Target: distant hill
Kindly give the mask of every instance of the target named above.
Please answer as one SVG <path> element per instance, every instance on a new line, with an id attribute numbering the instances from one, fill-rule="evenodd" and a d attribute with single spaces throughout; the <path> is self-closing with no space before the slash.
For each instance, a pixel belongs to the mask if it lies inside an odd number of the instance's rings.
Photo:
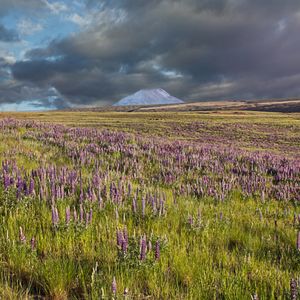
<path id="1" fill-rule="evenodd" d="M 256 111 L 275 112 L 296 113 L 300 113 L 300 99 L 273 99 L 251 100 L 244 100 L 234 101 L 230 100 L 222 101 L 212 101 L 190 102 L 186 102 L 167 104 L 146 104 L 142 105 L 132 104 L 125 105 L 123 104 L 94 107 L 85 108 L 83 107 L 79 108 L 65 109 L 69 111 L 94 111 L 127 112 L 179 112 L 202 111 Z"/>
<path id="2" fill-rule="evenodd" d="M 156 105 L 173 104 L 177 104 L 184 103 L 183 101 L 177 98 L 172 96 L 164 90 L 159 88 L 160 89 L 144 89 L 137 92 L 122 99 L 113 105 L 114 106 L 130 106 L 143 105 L 141 106 L 148 105 Z"/>

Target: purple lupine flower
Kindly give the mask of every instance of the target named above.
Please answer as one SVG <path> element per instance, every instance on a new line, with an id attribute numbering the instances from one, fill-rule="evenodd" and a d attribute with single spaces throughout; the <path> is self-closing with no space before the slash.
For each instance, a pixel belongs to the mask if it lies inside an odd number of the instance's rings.
<path id="1" fill-rule="evenodd" d="M 117 236 L 117 246 L 121 247 L 123 242 L 123 236 L 121 231 L 119 230 L 118 229 L 116 234 Z"/>
<path id="2" fill-rule="evenodd" d="M 125 239 L 124 237 L 122 240 L 122 246 L 121 244 L 122 252 L 125 253 L 126 253 L 128 248 L 128 244 L 126 240 Z"/>
<path id="3" fill-rule="evenodd" d="M 157 240 L 155 246 L 155 259 L 158 260 L 159 260 L 160 256 L 160 242 L 161 241 Z"/>
<path id="4" fill-rule="evenodd" d="M 75 206 L 73 212 L 73 217 L 74 223 L 76 223 L 78 219 L 77 212 L 75 208 Z"/>
<path id="5" fill-rule="evenodd" d="M 80 205 L 80 221 L 82 224 L 84 217 L 84 212 L 82 202 Z"/>
<path id="6" fill-rule="evenodd" d="M 145 215 L 145 211 L 146 205 L 145 199 L 146 198 L 142 197 L 142 214 L 143 218 Z"/>
<path id="7" fill-rule="evenodd" d="M 82 190 L 80 193 L 79 203 L 80 202 L 82 204 L 84 199 L 84 195 Z"/>
<path id="8" fill-rule="evenodd" d="M 44 198 L 44 192 L 42 186 L 43 185 L 40 185 L 39 190 L 39 196 L 40 200 L 43 200 Z"/>
<path id="9" fill-rule="evenodd" d="M 24 244 L 25 242 L 26 244 L 26 238 L 24 232 L 23 234 L 23 230 L 21 226 L 19 228 L 19 238 L 20 242 Z"/>
<path id="10" fill-rule="evenodd" d="M 126 228 L 124 228 L 123 231 L 123 235 L 122 248 L 123 252 L 127 252 L 128 246 L 128 233 Z"/>
<path id="11" fill-rule="evenodd" d="M 3 174 L 4 188 L 6 190 L 9 188 L 10 184 L 10 179 L 8 175 L 8 173 L 7 175 L 5 171 Z"/>
<path id="12" fill-rule="evenodd" d="M 32 251 L 35 250 L 36 244 L 35 239 L 33 236 L 30 241 L 31 249 Z"/>
<path id="13" fill-rule="evenodd" d="M 102 190 L 101 194 L 103 197 L 103 198 L 107 200 L 107 189 L 106 185 L 104 185 Z"/>
<path id="14" fill-rule="evenodd" d="M 113 295 L 116 295 L 117 291 L 117 286 L 115 277 L 113 277 L 112 286 L 112 291 Z"/>
<path id="15" fill-rule="evenodd" d="M 34 187 L 35 189 L 34 179 L 32 178 L 30 179 L 29 190 L 29 195 L 34 195 L 35 194 L 35 190 Z"/>
<path id="16" fill-rule="evenodd" d="M 23 189 L 24 195 L 28 196 L 29 194 L 29 190 L 26 182 L 24 179 L 23 184 Z"/>
<path id="17" fill-rule="evenodd" d="M 17 181 L 16 188 L 17 186 L 16 196 L 18 200 L 20 198 L 23 185 L 23 182 L 20 176 L 18 176 Z"/>
<path id="18" fill-rule="evenodd" d="M 165 200 L 161 199 L 160 201 L 159 216 L 166 214 L 165 213 L 165 204 L 164 206 Z"/>
<path id="19" fill-rule="evenodd" d="M 52 223 L 54 226 L 58 225 L 59 219 L 58 211 L 56 207 L 53 205 L 52 208 Z"/>
<path id="20" fill-rule="evenodd" d="M 67 206 L 65 212 L 65 219 L 66 225 L 68 225 L 70 221 L 70 208 L 71 207 Z"/>
<path id="21" fill-rule="evenodd" d="M 147 243 L 146 239 L 146 235 L 145 235 L 141 237 L 140 244 L 140 259 L 141 261 L 145 260 L 146 256 L 147 247 L 146 243 Z"/>
<path id="22" fill-rule="evenodd" d="M 191 227 L 193 224 L 193 218 L 190 214 L 188 217 L 188 223 Z"/>
<path id="23" fill-rule="evenodd" d="M 127 196 L 130 197 L 131 195 L 132 188 L 131 183 L 128 183 L 128 192 Z"/>
<path id="24" fill-rule="evenodd" d="M 297 300 L 298 292 L 298 288 L 297 283 L 295 279 L 291 279 L 290 284 L 290 299 L 293 300 Z"/>
<path id="25" fill-rule="evenodd" d="M 55 198 L 56 197 L 56 193 L 55 186 L 54 182 L 51 182 L 51 198 L 53 202 Z"/>

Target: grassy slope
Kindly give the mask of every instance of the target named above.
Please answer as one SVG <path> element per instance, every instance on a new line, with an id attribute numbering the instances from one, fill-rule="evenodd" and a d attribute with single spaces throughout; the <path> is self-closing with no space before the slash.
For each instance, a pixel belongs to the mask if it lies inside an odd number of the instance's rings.
<path id="1" fill-rule="evenodd" d="M 108 206 L 104 210 L 94 213 L 92 226 L 85 230 L 74 227 L 62 228 L 54 234 L 51 228 L 51 217 L 47 206 L 31 199 L 18 203 L 11 194 L 0 191 L 0 240 L 0 298 L 7 299 L 26 298 L 38 294 L 57 299 L 75 298 L 98 299 L 102 294 L 111 299 L 111 279 L 115 275 L 119 294 L 128 286 L 132 299 L 165 299 L 250 299 L 255 292 L 262 299 L 287 299 L 289 292 L 290 277 L 298 277 L 300 257 L 295 248 L 296 231 L 292 224 L 294 212 L 300 213 L 299 208 L 290 203 L 274 202 L 263 202 L 253 199 L 244 199 L 237 193 L 223 203 L 216 203 L 210 199 L 197 200 L 190 198 L 180 198 L 175 206 L 171 202 L 171 191 L 167 190 L 169 206 L 167 215 L 161 219 L 150 218 L 135 220 L 130 214 L 129 205 L 119 212 L 120 217 L 116 220 L 114 208 Z M 290 115 L 257 113 L 237 114 L 159 114 L 89 113 L 85 115 L 78 113 L 40 113 L 36 114 L 14 114 L 15 117 L 62 123 L 71 125 L 113 129 L 177 138 L 200 140 L 213 134 L 216 139 L 228 138 L 229 142 L 241 147 L 270 150 L 270 143 L 276 153 L 297 156 L 293 151 L 299 148 L 300 115 Z M 166 238 L 166 244 L 162 248 L 162 259 L 154 264 L 150 258 L 148 263 L 130 265 L 117 259 L 117 252 L 111 238 L 115 236 L 115 228 L 126 226 L 131 237 L 145 233 Z M 36 168 L 38 161 L 61 164 L 68 161 L 56 147 L 44 147 L 41 143 L 0 134 L 0 158 L 9 155 L 26 169 Z M 19 225 L 24 227 L 28 238 L 34 235 L 39 243 L 38 256 L 24 245 L 17 245 Z M 187 215 L 192 214 L 196 217 L 198 209 L 203 213 L 199 226 L 191 227 L 187 225 Z M 59 202 L 58 207 L 62 214 L 66 206 L 73 203 L 73 199 Z M 199 126 L 193 132 L 193 127 L 187 127 L 195 122 L 199 122 Z M 262 212 L 262 220 L 257 212 L 259 208 Z M 273 223 L 276 215 L 277 226 Z M 259 138 L 257 144 L 253 144 Z"/>

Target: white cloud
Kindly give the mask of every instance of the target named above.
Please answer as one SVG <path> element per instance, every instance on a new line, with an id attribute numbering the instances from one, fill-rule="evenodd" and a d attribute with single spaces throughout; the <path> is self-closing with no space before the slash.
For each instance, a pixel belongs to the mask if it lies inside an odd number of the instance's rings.
<path id="1" fill-rule="evenodd" d="M 183 78 L 183 76 L 180 72 L 173 70 L 162 70 L 161 73 L 165 76 L 172 79 L 175 78 Z"/>
<path id="2" fill-rule="evenodd" d="M 153 67 L 152 65 L 153 69 L 157 71 L 166 77 L 171 79 L 182 78 L 183 78 L 183 74 L 176 70 L 170 70 L 166 69 L 155 63 L 154 62 Z"/>
<path id="3" fill-rule="evenodd" d="M 2 59 L 2 63 L 6 64 L 7 65 L 13 65 L 17 60 L 15 56 L 9 51 L 7 49 L 1 48 L 1 42 L 0 45 L 0 59 L 1 57 L 0 62 Z"/>
<path id="4" fill-rule="evenodd" d="M 18 24 L 17 26 L 19 31 L 21 35 L 31 35 L 40 31 L 43 30 L 43 26 L 42 25 L 38 23 L 34 23 L 31 21 L 27 19 L 22 19 Z"/>
<path id="5" fill-rule="evenodd" d="M 111 26 L 122 23 L 126 20 L 127 14 L 124 10 L 120 9 L 110 9 L 106 8 L 101 10 L 100 11 L 96 9 L 92 9 L 85 13 L 83 16 L 76 13 L 74 13 L 70 15 L 66 18 L 67 20 L 76 24 L 83 28 L 101 26 L 102 26 L 103 31 L 106 26 Z"/>
<path id="6" fill-rule="evenodd" d="M 16 61 L 16 59 L 11 52 L 8 51 L 3 49 L 0 49 L 0 56 L 4 63 L 10 65 L 14 64 Z"/>
<path id="7" fill-rule="evenodd" d="M 81 16 L 76 13 L 73 14 L 68 16 L 67 19 L 68 20 L 80 26 L 81 27 L 85 27 L 90 25 L 91 21 L 92 20 L 88 20 L 88 18 L 85 18 Z"/>
<path id="8" fill-rule="evenodd" d="M 53 14 L 59 14 L 59 13 L 67 10 L 68 9 L 66 5 L 64 3 L 56 2 L 50 3 L 50 2 L 46 0 L 42 0 L 43 3 L 50 9 Z"/>

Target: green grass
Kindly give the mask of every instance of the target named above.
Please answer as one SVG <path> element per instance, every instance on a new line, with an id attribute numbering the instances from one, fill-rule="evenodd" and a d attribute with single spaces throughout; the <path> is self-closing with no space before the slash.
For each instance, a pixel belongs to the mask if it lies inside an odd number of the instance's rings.
<path id="1" fill-rule="evenodd" d="M 103 291 L 110 296 L 112 276 L 116 276 L 119 294 L 128 286 L 131 295 L 138 298 L 148 294 L 154 299 L 248 299 L 256 292 L 263 299 L 284 299 L 289 292 L 289 280 L 299 274 L 300 255 L 295 249 L 296 231 L 292 225 L 294 206 L 280 203 L 261 203 L 254 200 L 242 200 L 235 196 L 231 200 L 217 205 L 208 199 L 197 201 L 193 199 L 178 199 L 178 204 L 170 209 L 165 217 L 157 220 L 147 218 L 134 222 L 127 209 L 118 211 L 121 217 L 125 213 L 125 221 L 116 220 L 114 210 L 109 207 L 95 214 L 92 226 L 80 229 L 72 225 L 59 227 L 55 232 L 51 227 L 49 211 L 45 206 L 28 199 L 28 203 L 18 203 L 12 209 L 2 205 L 1 240 L 1 259 L 2 273 L 0 277 L 3 285 L 8 286 L 11 282 L 7 279 L 10 273 L 22 294 L 41 294 L 58 299 L 90 297 L 92 294 L 97 300 Z M 154 263 L 150 258 L 147 264 L 139 264 L 136 259 L 119 261 L 115 245 L 110 237 L 115 236 L 115 228 L 126 226 L 131 238 L 138 237 L 142 234 L 165 237 L 165 244 L 161 251 L 161 262 Z M 23 227 L 28 238 L 34 235 L 38 242 L 36 250 L 32 252 L 28 245 L 18 244 L 18 226 Z M 186 223 L 188 214 L 196 215 L 198 208 L 202 213 L 201 221 L 193 227 Z M 287 207 L 289 211 L 287 216 L 279 217 Z M 259 219 L 258 208 L 263 211 L 263 219 Z M 275 214 L 279 215 L 276 228 L 274 222 Z M 59 209 L 63 208 L 66 203 L 59 203 Z M 4 290 L 8 297 L 10 290 Z M 222 221 L 220 217 L 221 211 L 223 215 Z"/>
<path id="2" fill-rule="evenodd" d="M 128 288 L 128 299 L 249 299 L 256 293 L 260 299 L 288 299 L 290 292 L 290 278 L 299 278 L 300 266 L 300 254 L 296 249 L 297 228 L 293 223 L 294 213 L 300 214 L 300 208 L 297 204 L 270 200 L 263 202 L 259 199 L 246 198 L 237 191 L 233 193 L 223 202 L 217 202 L 210 198 L 177 197 L 175 204 L 169 187 L 158 187 L 167 194 L 167 213 L 161 217 L 153 217 L 146 211 L 146 217 L 134 216 L 131 210 L 131 199 L 127 200 L 123 206 L 118 208 L 118 219 L 113 204 L 107 203 L 102 209 L 98 209 L 96 204 L 88 204 L 95 208 L 91 226 L 61 225 L 54 229 L 51 222 L 51 211 L 48 203 L 42 202 L 36 197 L 29 197 L 21 201 L 16 200 L 14 191 L 8 192 L 0 189 L 0 299 L 34 299 L 38 296 L 47 299 L 113 299 L 111 283 L 115 275 L 117 285 L 117 299 L 123 299 L 124 288 Z M 273 144 L 275 153 L 283 154 L 282 149 L 295 158 L 297 154 L 292 151 L 299 148 L 300 116 L 249 112 L 245 116 L 230 113 L 210 114 L 161 114 L 89 113 L 83 121 L 81 113 L 56 113 L 14 114 L 13 117 L 30 118 L 43 121 L 121 130 L 147 135 L 160 136 L 166 135 L 173 139 L 197 139 L 213 134 L 223 139 L 225 135 L 240 148 L 270 150 L 268 145 Z M 71 161 L 55 146 L 48 146 L 36 141 L 22 138 L 22 129 L 18 138 L 11 134 L 0 133 L 0 162 L 8 155 L 27 171 L 37 168 L 40 163 L 71 166 Z M 161 241 L 161 260 L 155 261 L 152 252 L 142 264 L 138 259 L 139 238 L 144 233 L 154 241 L 159 237 Z M 120 258 L 115 240 L 116 229 L 126 227 L 129 234 L 131 256 Z M 195 132 L 182 131 L 182 137 L 175 134 L 174 125 L 181 127 L 202 121 L 205 125 L 204 131 Z M 62 220 L 66 206 L 78 205 L 74 198 L 67 198 L 56 203 Z M 234 127 L 237 123 L 241 126 L 232 136 L 225 127 L 214 133 L 215 126 L 228 125 Z M 269 128 L 277 128 L 278 137 L 266 143 Z M 19 243 L 19 229 L 22 225 L 28 243 Z M 295 137 L 294 141 L 280 142 L 285 134 Z M 29 240 L 34 236 L 37 242 L 35 250 L 31 250 Z M 191 226 L 188 222 L 188 215 L 195 217 L 195 224 Z M 82 173 L 85 178 L 90 177 L 90 171 L 87 167 Z M 155 167 L 148 170 L 149 178 L 156 172 Z M 156 190 L 156 186 L 148 185 L 145 190 Z M 255 130 L 249 130 L 244 125 L 257 126 Z M 261 138 L 257 145 L 252 146 L 253 140 Z M 108 159 L 117 160 L 117 156 Z M 202 214 L 198 220 L 198 211 Z"/>

